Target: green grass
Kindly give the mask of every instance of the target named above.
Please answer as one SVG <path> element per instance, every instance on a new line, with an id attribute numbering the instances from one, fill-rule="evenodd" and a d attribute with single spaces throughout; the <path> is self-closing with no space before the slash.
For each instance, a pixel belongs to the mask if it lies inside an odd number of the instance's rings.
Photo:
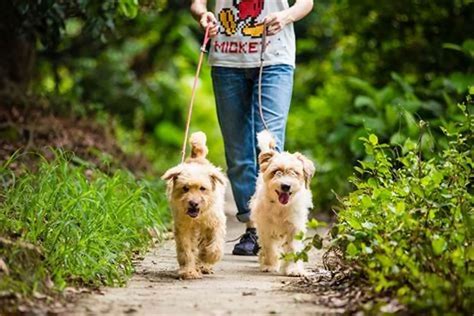
<path id="1" fill-rule="evenodd" d="M 124 283 L 133 270 L 131 260 L 134 255 L 150 246 L 152 238 L 149 230 L 165 231 L 170 219 L 164 196 L 164 186 L 160 183 L 136 179 L 132 174 L 119 170 L 109 176 L 97 170 L 71 164 L 71 157 L 59 153 L 53 162 L 42 161 L 37 172 L 27 172 L 15 178 L 8 170 L 7 165 L 0 167 L 0 217 L 0 255 L 9 269 L 9 274 L 0 278 L 0 291 L 13 291 L 27 296 L 35 291 L 44 292 L 51 290 L 58 291 L 71 284 L 77 284 L 93 286 L 102 285 L 119 285 Z"/>

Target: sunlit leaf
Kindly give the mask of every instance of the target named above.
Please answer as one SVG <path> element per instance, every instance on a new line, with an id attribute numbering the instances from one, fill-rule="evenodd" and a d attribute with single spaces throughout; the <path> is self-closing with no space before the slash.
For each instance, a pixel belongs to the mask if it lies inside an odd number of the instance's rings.
<path id="1" fill-rule="evenodd" d="M 378 143 L 378 137 L 374 134 L 370 134 L 369 136 L 369 140 L 372 145 L 377 145 Z"/>
<path id="2" fill-rule="evenodd" d="M 431 243 L 433 251 L 434 251 L 435 255 L 439 255 L 443 253 L 446 249 L 447 245 L 447 243 L 444 238 L 441 237 L 437 237 L 433 239 Z"/>

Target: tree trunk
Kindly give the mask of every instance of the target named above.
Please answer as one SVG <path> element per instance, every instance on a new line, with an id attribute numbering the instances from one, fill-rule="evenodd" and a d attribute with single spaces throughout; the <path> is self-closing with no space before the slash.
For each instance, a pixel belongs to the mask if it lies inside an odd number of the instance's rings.
<path id="1" fill-rule="evenodd" d="M 12 1 L 0 1 L 0 91 L 4 90 L 8 87 L 12 87 L 17 88 L 21 91 L 26 92 L 32 78 L 32 74 L 35 61 L 36 50 L 34 34 L 22 34 L 22 21 L 20 16 L 13 6 Z"/>

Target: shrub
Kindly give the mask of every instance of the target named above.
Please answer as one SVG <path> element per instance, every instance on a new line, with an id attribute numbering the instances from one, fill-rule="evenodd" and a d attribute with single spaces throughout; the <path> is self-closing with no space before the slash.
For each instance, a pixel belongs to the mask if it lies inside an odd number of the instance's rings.
<path id="1" fill-rule="evenodd" d="M 397 158 L 393 156 L 389 146 L 385 144 L 380 144 L 376 135 L 372 134 L 367 139 L 363 139 L 368 156 L 356 170 L 359 175 L 351 179 L 356 189 L 343 200 L 343 207 L 338 216 L 338 221 L 332 231 L 333 245 L 343 250 L 346 258 L 373 286 L 374 291 L 394 294 L 413 311 L 450 312 L 472 312 L 472 302 L 474 249 L 472 245 L 474 211 L 474 200 L 472 189 L 474 115 L 467 112 L 463 106 L 465 120 L 454 129 L 443 129 L 449 140 L 448 148 L 424 161 L 421 149 L 421 138 L 417 144 L 409 139 L 404 143 L 406 152 Z M 426 129 L 425 123 L 421 122 L 420 129 Z"/>
<path id="2" fill-rule="evenodd" d="M 353 166 L 360 160 L 364 160 L 366 156 L 360 137 L 366 136 L 368 131 L 377 135 L 382 142 L 387 142 L 397 150 L 401 150 L 407 139 L 416 139 L 420 132 L 417 120 L 423 120 L 432 127 L 430 133 L 424 133 L 421 145 L 423 155 L 428 158 L 432 153 L 446 148 L 447 142 L 446 137 L 437 127 L 458 120 L 457 102 L 463 99 L 474 79 L 471 75 L 465 76 L 453 74 L 448 77 L 439 77 L 428 87 L 424 87 L 419 83 L 392 72 L 392 81 L 382 87 L 378 87 L 365 80 L 355 77 L 333 76 L 325 82 L 322 88 L 318 89 L 315 95 L 302 102 L 298 100 L 289 117 L 287 144 L 290 149 L 305 150 L 307 155 L 314 159 L 317 167 L 317 177 L 312 186 L 314 195 L 318 197 L 315 201 L 316 211 L 327 211 L 336 203 L 334 191 L 337 195 L 344 196 L 352 189 L 346 179 L 352 174 Z M 302 129 L 312 137 L 301 137 Z"/>

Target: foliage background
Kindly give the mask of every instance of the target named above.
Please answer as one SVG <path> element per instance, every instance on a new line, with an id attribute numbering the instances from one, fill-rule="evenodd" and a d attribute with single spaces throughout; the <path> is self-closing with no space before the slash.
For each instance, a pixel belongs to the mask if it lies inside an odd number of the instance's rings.
<path id="1" fill-rule="evenodd" d="M 352 184 L 347 179 L 353 174 L 354 166 L 370 166 L 373 152 L 367 152 L 361 139 L 370 134 L 389 152 L 390 175 L 403 172 L 403 165 L 393 157 L 409 156 L 416 147 L 418 157 L 424 161 L 438 161 L 450 147 L 448 134 L 460 133 L 456 126 L 463 116 L 456 107 L 460 103 L 465 104 L 467 113 L 472 111 L 472 99 L 466 96 L 474 93 L 473 59 L 474 55 L 474 0 L 402 0 L 398 2 L 365 0 L 317 0 L 312 14 L 295 25 L 297 37 L 297 65 L 292 106 L 287 129 L 287 150 L 304 152 L 316 162 L 317 174 L 312 184 L 315 198 L 315 214 L 338 208 L 337 197 L 346 195 L 364 185 L 367 175 Z M 0 94 L 4 104 L 15 106 L 23 102 L 25 93 L 38 100 L 47 99 L 48 103 L 26 102 L 29 106 L 44 107 L 62 115 L 71 115 L 114 127 L 115 135 L 124 150 L 129 153 L 143 152 L 153 164 L 155 176 L 178 161 L 186 111 L 197 61 L 202 33 L 189 14 L 189 1 L 145 0 L 36 0 L 0 1 Z M 208 135 L 211 161 L 224 166 L 223 146 L 216 118 L 209 67 L 203 67 L 192 125 L 192 130 L 202 130 Z M 346 215 L 365 210 L 364 201 L 357 201 L 357 193 L 352 193 L 343 208 Z M 376 271 L 375 276 L 387 277 L 389 273 Z M 43 181 L 31 175 L 31 184 Z M 87 278 L 91 271 L 86 271 L 83 280 L 95 282 Z M 115 179 L 109 175 L 103 175 L 106 182 Z M 430 236 L 429 228 L 423 227 L 422 232 Z M 443 226 L 447 233 L 453 230 L 452 226 Z M 450 179 L 449 169 L 442 179 Z M 377 217 L 377 207 L 369 215 Z M 453 248 L 460 245 L 449 241 Z M 361 237 L 358 242 L 368 242 Z"/>
<path id="2" fill-rule="evenodd" d="M 347 179 L 355 162 L 366 155 L 359 139 L 370 131 L 392 144 L 403 144 L 407 138 L 416 139 L 419 131 L 417 121 L 423 120 L 434 126 L 443 125 L 454 112 L 455 105 L 461 101 L 474 81 L 473 70 L 474 40 L 469 37 L 474 31 L 474 6 L 472 1 L 403 1 L 395 3 L 344 0 L 338 1 L 315 1 L 314 13 L 296 24 L 297 44 L 297 64 L 293 101 L 288 126 L 287 149 L 302 150 L 316 161 L 318 174 L 313 185 L 317 210 L 328 211 L 335 202 L 336 194 L 345 195 L 350 189 Z M 114 114 L 132 133 L 127 136 L 149 144 L 155 161 L 159 170 L 177 161 L 184 123 L 184 117 L 197 60 L 202 33 L 189 14 L 187 1 L 141 1 L 139 9 L 134 1 L 106 1 L 99 5 L 91 1 L 78 0 L 70 2 L 38 1 L 45 7 L 43 16 L 32 15 L 38 8 L 25 10 L 29 22 L 24 24 L 23 31 L 38 38 L 36 69 L 32 86 L 34 92 L 59 100 L 85 116 L 98 110 Z M 212 161 L 224 165 L 223 147 L 216 119 L 209 68 L 203 67 L 192 128 L 208 133 Z M 429 156 L 437 146 L 443 146 L 447 142 L 432 140 L 443 135 L 434 133 L 424 135 L 424 153 Z M 300 137 L 301 130 L 312 137 Z M 67 16 L 67 12 L 75 10 L 80 12 Z M 45 24 L 56 26 L 45 30 Z"/>

